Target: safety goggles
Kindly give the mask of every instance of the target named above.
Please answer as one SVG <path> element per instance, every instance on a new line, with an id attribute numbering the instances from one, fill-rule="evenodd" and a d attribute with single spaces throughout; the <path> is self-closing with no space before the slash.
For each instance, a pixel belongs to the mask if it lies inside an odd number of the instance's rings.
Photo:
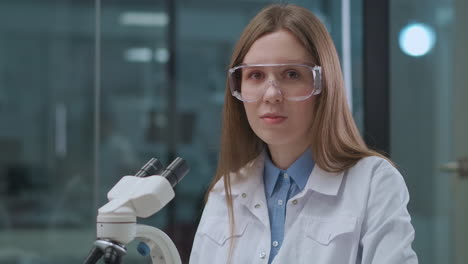
<path id="1" fill-rule="evenodd" d="M 278 89 L 281 94 L 286 100 L 295 101 L 300 101 L 305 100 L 321 92 L 321 66 L 311 66 L 303 64 L 251 64 L 249 65 L 240 65 L 229 69 L 229 78 L 231 91 L 232 95 L 241 101 L 246 102 L 253 102 L 262 98 L 268 88 L 272 86 Z"/>

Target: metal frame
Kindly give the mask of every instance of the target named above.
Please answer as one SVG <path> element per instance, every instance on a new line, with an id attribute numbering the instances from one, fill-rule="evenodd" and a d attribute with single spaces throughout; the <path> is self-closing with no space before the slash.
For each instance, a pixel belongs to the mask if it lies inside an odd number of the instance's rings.
<path id="1" fill-rule="evenodd" d="M 364 10 L 363 15 L 363 26 L 364 30 L 363 35 L 363 58 L 364 64 L 363 69 L 364 91 L 364 138 L 367 144 L 372 148 L 387 155 L 390 155 L 390 116 L 389 105 L 390 105 L 389 82 L 389 0 L 363 0 L 363 6 Z"/>

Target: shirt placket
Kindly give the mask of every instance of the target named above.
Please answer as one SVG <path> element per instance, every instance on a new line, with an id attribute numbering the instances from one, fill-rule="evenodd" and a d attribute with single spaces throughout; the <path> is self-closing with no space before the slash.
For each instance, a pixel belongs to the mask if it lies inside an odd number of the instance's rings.
<path id="1" fill-rule="evenodd" d="M 275 226 L 271 226 L 272 230 L 271 231 L 272 236 L 271 239 L 271 247 L 269 259 L 268 263 L 271 263 L 274 258 L 278 253 L 283 241 L 284 235 L 284 229 L 286 210 L 286 205 L 288 200 L 288 196 L 290 191 L 291 183 L 290 178 L 287 173 L 281 172 L 278 181 L 278 187 L 274 195 L 274 203 L 272 207 L 272 210 L 270 222 L 276 224 Z"/>

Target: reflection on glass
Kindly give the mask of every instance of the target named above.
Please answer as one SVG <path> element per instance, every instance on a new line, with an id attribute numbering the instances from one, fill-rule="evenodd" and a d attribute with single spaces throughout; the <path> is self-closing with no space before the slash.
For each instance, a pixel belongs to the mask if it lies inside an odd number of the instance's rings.
<path id="1" fill-rule="evenodd" d="M 426 24 L 420 23 L 414 23 L 405 26 L 399 33 L 399 45 L 403 52 L 407 55 L 417 57 L 422 56 L 428 53 L 432 49 L 434 45 L 436 40 L 436 36 L 432 28 Z"/>

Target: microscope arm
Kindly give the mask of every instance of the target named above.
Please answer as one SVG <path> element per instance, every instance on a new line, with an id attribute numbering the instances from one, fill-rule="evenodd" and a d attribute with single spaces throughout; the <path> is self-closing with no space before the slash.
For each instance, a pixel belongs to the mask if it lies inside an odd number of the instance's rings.
<path id="1" fill-rule="evenodd" d="M 91 251 L 85 260 L 84 264 L 95 264 L 102 256 L 105 263 L 118 264 L 122 263 L 122 256 L 126 254 L 125 244 L 127 244 L 136 238 L 144 242 L 149 247 L 153 264 L 181 264 L 181 258 L 172 240 L 162 231 L 153 227 L 136 224 L 137 217 L 148 217 L 159 211 L 174 198 L 175 194 L 173 188 L 188 172 L 189 168 L 183 159 L 177 158 L 161 173 L 161 165 L 158 160 L 153 158 L 134 176 L 125 176 L 114 186 L 108 194 L 109 202 L 98 209 L 97 222 L 97 238 Z"/>

